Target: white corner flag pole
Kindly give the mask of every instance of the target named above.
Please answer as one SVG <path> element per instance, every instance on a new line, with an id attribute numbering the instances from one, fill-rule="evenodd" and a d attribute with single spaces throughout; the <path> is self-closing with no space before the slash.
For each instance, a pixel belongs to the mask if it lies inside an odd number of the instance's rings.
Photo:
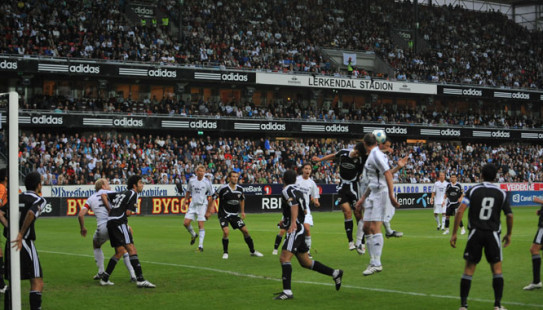
<path id="1" fill-rule="evenodd" d="M 19 128 L 18 121 L 19 117 L 18 97 L 18 93 L 10 90 L 9 95 L 8 120 L 9 124 L 8 128 L 9 132 L 8 137 L 8 152 L 9 160 L 8 164 L 9 180 L 9 191 L 8 195 L 9 209 L 9 224 L 10 240 L 7 240 L 7 246 L 12 247 L 11 241 L 15 240 L 19 232 L 19 171 L 18 152 Z M 10 249 L 10 283 L 12 310 L 21 310 L 21 290 L 20 267 L 20 252 L 12 248 Z"/>

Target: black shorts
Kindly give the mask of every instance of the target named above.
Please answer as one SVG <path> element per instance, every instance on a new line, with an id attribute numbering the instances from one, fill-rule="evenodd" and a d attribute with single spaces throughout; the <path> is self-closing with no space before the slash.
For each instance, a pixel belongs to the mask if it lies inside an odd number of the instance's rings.
<path id="1" fill-rule="evenodd" d="M 291 234 L 287 233 L 285 237 L 285 241 L 284 241 L 282 249 L 294 253 L 294 254 L 299 253 L 304 253 L 309 251 L 309 249 L 305 241 L 305 229 L 303 228 L 298 231 Z"/>
<path id="2" fill-rule="evenodd" d="M 245 226 L 245 224 L 243 220 L 240 216 L 226 216 L 228 217 L 223 217 L 219 218 L 219 222 L 222 228 L 227 227 L 228 227 L 228 223 L 229 225 L 229 222 L 233 229 L 240 229 Z"/>
<path id="3" fill-rule="evenodd" d="M 107 226 L 111 247 L 115 248 L 129 244 L 133 244 L 133 238 L 131 233 L 126 223 L 120 224 L 112 222 L 108 222 Z"/>
<path id="4" fill-rule="evenodd" d="M 459 207 L 459 204 L 449 204 L 446 209 L 446 216 L 455 216 L 457 208 Z"/>
<path id="5" fill-rule="evenodd" d="M 23 239 L 23 245 L 20 252 L 20 263 L 21 279 L 26 280 L 36 278 L 43 278 L 43 274 L 42 269 L 37 251 L 32 240 Z M 9 280 L 10 276 L 10 244 L 6 242 L 5 261 L 5 278 Z"/>
<path id="6" fill-rule="evenodd" d="M 338 206 L 340 206 L 345 203 L 348 203 L 354 211 L 354 208 L 358 199 L 358 187 L 359 187 L 357 182 L 352 182 L 350 183 L 342 183 L 338 192 L 339 197 Z"/>
<path id="7" fill-rule="evenodd" d="M 488 262 L 492 264 L 502 261 L 502 251 L 500 237 L 500 233 L 493 231 L 482 231 L 473 229 L 470 231 L 464 254 L 464 259 L 475 264 L 479 263 L 482 257 L 482 252 L 484 247 L 485 256 Z"/>
<path id="8" fill-rule="evenodd" d="M 536 244 L 543 245 L 543 227 L 538 227 L 538 229 L 534 238 L 534 239 L 533 243 Z"/>

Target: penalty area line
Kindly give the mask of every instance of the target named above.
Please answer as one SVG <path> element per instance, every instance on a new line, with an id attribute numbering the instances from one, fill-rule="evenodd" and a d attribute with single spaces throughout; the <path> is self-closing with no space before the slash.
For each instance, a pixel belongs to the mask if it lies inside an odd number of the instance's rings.
<path id="1" fill-rule="evenodd" d="M 219 269 L 208 267 L 187 265 L 181 264 L 160 262 L 146 261 L 140 261 L 149 264 L 185 268 L 190 269 L 201 270 L 232 275 L 240 277 L 267 280 L 279 282 L 283 279 L 266 276 L 242 273 L 233 271 Z M 444 299 L 459 299 L 458 296 L 443 295 L 405 291 L 389 289 L 376 288 L 343 284 L 342 283 L 342 288 L 346 288 L 358 290 L 362 290 L 387 293 L 404 295 L 424 297 Z M 94 255 L 71 253 L 52 251 L 40 250 L 39 253 L 44 253 L 71 256 L 90 258 L 94 258 Z M 530 304 L 518 302 L 506 301 L 502 301 L 502 304 L 527 307 L 543 308 L 543 304 Z M 324 286 L 333 286 L 336 284 L 310 281 L 293 280 L 294 283 L 306 284 Z M 469 298 L 469 300 L 474 301 L 488 303 L 493 303 L 494 300 L 481 299 L 477 298 Z"/>

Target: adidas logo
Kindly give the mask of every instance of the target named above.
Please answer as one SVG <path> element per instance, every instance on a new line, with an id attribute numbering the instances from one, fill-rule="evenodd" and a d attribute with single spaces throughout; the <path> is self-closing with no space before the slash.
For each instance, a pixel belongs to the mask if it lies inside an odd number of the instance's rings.
<path id="1" fill-rule="evenodd" d="M 18 63 L 15 61 L 9 61 L 5 60 L 1 62 L 0 63 L 0 69 L 16 70 L 18 67 Z"/>

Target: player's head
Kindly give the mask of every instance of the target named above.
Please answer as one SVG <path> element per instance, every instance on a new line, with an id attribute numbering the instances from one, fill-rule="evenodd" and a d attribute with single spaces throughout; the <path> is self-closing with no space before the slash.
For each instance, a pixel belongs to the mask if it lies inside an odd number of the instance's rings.
<path id="1" fill-rule="evenodd" d="M 294 184 L 296 181 L 297 175 L 295 171 L 288 169 L 290 170 L 285 171 L 284 175 L 283 176 L 283 182 L 285 186 L 287 185 Z"/>
<path id="2" fill-rule="evenodd" d="M 368 148 L 375 146 L 377 143 L 375 136 L 371 133 L 369 133 L 364 136 L 363 141 L 367 149 Z"/>
<path id="3" fill-rule="evenodd" d="M 202 179 L 204 177 L 205 173 L 205 167 L 202 165 L 198 165 L 196 168 L 196 177 L 197 175 L 198 179 Z"/>
<path id="4" fill-rule="evenodd" d="M 35 193 L 40 193 L 41 191 L 41 186 L 42 176 L 37 171 L 33 171 L 26 176 L 25 179 L 24 183 L 27 190 L 37 192 Z"/>
<path id="5" fill-rule="evenodd" d="M 228 174 L 227 179 L 230 184 L 237 184 L 239 179 L 239 173 L 235 171 L 230 171 Z"/>
<path id="6" fill-rule="evenodd" d="M 143 187 L 142 177 L 139 175 L 133 175 L 129 177 L 127 181 L 127 186 L 128 190 L 134 190 L 138 193 L 140 193 L 142 191 Z"/>
<path id="7" fill-rule="evenodd" d="M 457 181 L 457 174 L 455 173 L 451 173 L 450 175 L 450 179 L 451 183 L 456 183 Z"/>
<path id="8" fill-rule="evenodd" d="M 308 178 L 311 174 L 312 170 L 312 165 L 309 163 L 305 163 L 302 167 L 302 175 L 304 178 Z"/>
<path id="9" fill-rule="evenodd" d="M 439 179 L 442 183 L 445 179 L 445 172 L 441 171 L 440 173 L 439 171 Z"/>
<path id="10" fill-rule="evenodd" d="M 109 190 L 110 188 L 108 180 L 104 178 L 99 178 L 95 183 L 95 190 L 98 191 L 102 189 Z"/>
<path id="11" fill-rule="evenodd" d="M 379 149 L 384 153 L 392 153 L 393 150 L 391 146 L 392 144 L 389 138 L 387 137 L 385 141 L 385 142 L 379 144 Z"/>
<path id="12" fill-rule="evenodd" d="M 8 177 L 7 172 L 7 168 L 4 168 L 0 169 L 0 182 L 2 182 L 7 181 Z"/>
<path id="13" fill-rule="evenodd" d="M 495 180 L 497 172 L 497 169 L 495 165 L 491 164 L 485 164 L 482 169 L 482 177 L 484 181 L 488 182 L 492 182 Z"/>

